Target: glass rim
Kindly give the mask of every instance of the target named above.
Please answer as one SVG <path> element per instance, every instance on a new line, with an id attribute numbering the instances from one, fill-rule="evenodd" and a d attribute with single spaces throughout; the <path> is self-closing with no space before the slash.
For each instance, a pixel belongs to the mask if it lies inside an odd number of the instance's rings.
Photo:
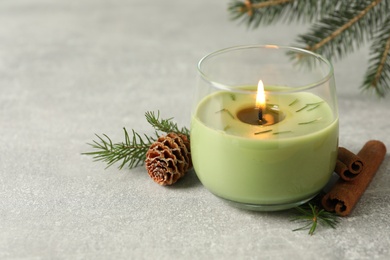
<path id="1" fill-rule="evenodd" d="M 203 72 L 201 68 L 202 64 L 206 62 L 210 58 L 218 55 L 223 53 L 230 52 L 235 50 L 248 49 L 277 49 L 290 50 L 296 52 L 304 53 L 316 58 L 327 65 L 328 69 L 327 74 L 317 81 L 305 86 L 295 88 L 285 89 L 272 90 L 272 91 L 267 90 L 264 92 L 268 92 L 276 94 L 281 93 L 290 93 L 297 92 L 314 88 L 321 85 L 329 80 L 334 74 L 334 69 L 332 63 L 327 59 L 321 55 L 308 50 L 296 47 L 291 46 L 277 45 L 264 45 L 255 44 L 251 45 L 240 45 L 224 48 L 210 53 L 201 58 L 197 65 L 197 69 L 202 78 L 209 82 L 214 86 L 219 89 L 233 92 L 242 93 L 254 93 L 258 90 L 248 90 L 238 89 L 237 86 L 230 86 L 213 80 Z"/>

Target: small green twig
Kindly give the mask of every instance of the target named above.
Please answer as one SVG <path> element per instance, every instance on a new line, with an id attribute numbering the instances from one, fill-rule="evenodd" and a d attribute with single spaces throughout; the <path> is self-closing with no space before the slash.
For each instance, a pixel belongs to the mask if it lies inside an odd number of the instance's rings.
<path id="1" fill-rule="evenodd" d="M 160 118 L 160 112 L 158 111 L 156 116 L 154 112 L 150 111 L 149 111 L 145 113 L 145 117 L 148 123 L 157 131 L 161 131 L 165 133 L 173 132 L 183 134 L 187 136 L 189 139 L 190 135 L 190 131 L 189 129 L 185 127 L 179 128 L 176 123 L 172 122 L 173 118 L 163 119 Z"/>
<path id="2" fill-rule="evenodd" d="M 106 169 L 111 166 L 117 162 L 122 161 L 122 162 L 118 168 L 121 169 L 127 164 L 129 168 L 133 168 L 143 163 L 147 151 L 151 144 L 155 141 L 158 136 L 152 137 L 145 135 L 143 137 L 137 133 L 132 129 L 132 137 L 130 137 L 126 129 L 123 127 L 124 133 L 124 142 L 113 143 L 111 139 L 105 134 L 102 136 L 95 134 L 98 140 L 93 140 L 93 143 L 87 143 L 96 151 L 83 153 L 81 154 L 87 155 L 91 155 L 95 161 L 104 161 L 107 165 Z"/>
<path id="3" fill-rule="evenodd" d="M 189 138 L 190 136 L 190 131 L 185 127 L 179 128 L 176 123 L 172 123 L 172 118 L 166 119 L 160 119 L 160 114 L 158 111 L 157 115 L 153 112 L 146 112 L 145 116 L 148 122 L 155 130 L 155 136 L 140 135 L 132 129 L 131 136 L 124 127 L 124 141 L 116 143 L 113 143 L 111 139 L 105 134 L 101 136 L 95 134 L 98 140 L 93 140 L 93 143 L 88 143 L 95 151 L 82 153 L 83 154 L 92 156 L 95 161 L 101 161 L 107 164 L 107 168 L 120 161 L 119 169 L 122 169 L 126 164 L 129 168 L 133 168 L 143 164 L 145 160 L 147 151 L 152 144 L 157 140 L 160 135 L 158 131 L 168 133 L 173 132 L 185 135 Z"/>
<path id="4" fill-rule="evenodd" d="M 335 213 L 328 212 L 323 209 L 321 209 L 317 206 L 310 203 L 303 205 L 295 208 L 298 214 L 292 221 L 297 221 L 307 223 L 299 228 L 292 230 L 294 231 L 309 230 L 308 234 L 313 235 L 317 228 L 319 224 L 335 229 L 339 222 L 339 218 Z"/>

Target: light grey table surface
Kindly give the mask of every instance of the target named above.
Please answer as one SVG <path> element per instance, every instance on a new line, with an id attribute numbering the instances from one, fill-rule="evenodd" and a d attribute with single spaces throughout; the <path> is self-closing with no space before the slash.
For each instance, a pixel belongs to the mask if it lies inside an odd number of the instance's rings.
<path id="1" fill-rule="evenodd" d="M 388 154 L 375 178 L 351 215 L 343 219 L 337 229 L 319 228 L 314 236 L 308 236 L 306 232 L 291 232 L 300 225 L 290 221 L 292 212 L 261 213 L 244 211 L 231 207 L 208 192 L 201 184 L 193 171 L 173 187 L 161 187 L 151 180 L 143 167 L 130 170 L 113 167 L 106 169 L 104 163 L 94 163 L 91 158 L 80 154 L 90 150 L 86 142 L 91 142 L 95 134 L 105 133 L 118 142 L 123 138 L 122 127 L 150 134 L 154 132 L 144 119 L 144 112 L 160 110 L 163 117 L 174 117 L 179 124 L 188 126 L 198 59 L 210 52 L 233 45 L 252 44 L 293 44 L 296 36 L 306 30 L 306 25 L 282 24 L 252 30 L 229 20 L 226 1 L 134 0 L 1 0 L 0 8 L 0 259 L 375 259 L 385 259 L 390 256 L 390 166 Z M 390 97 L 379 99 L 358 89 L 367 65 L 369 49 L 365 46 L 357 52 L 334 64 L 340 115 L 340 145 L 356 152 L 370 139 L 382 140 L 390 149 Z"/>

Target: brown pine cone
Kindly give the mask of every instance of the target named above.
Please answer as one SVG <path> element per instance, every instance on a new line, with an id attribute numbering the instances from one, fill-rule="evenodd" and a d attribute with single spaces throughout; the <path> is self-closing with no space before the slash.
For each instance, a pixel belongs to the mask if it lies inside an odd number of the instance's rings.
<path id="1" fill-rule="evenodd" d="M 192 166 L 190 147 L 190 142 L 185 135 L 173 133 L 169 133 L 168 135 L 159 137 L 157 141 L 152 144 L 146 154 L 145 166 L 150 177 L 156 182 L 161 185 L 172 185 L 188 171 Z"/>

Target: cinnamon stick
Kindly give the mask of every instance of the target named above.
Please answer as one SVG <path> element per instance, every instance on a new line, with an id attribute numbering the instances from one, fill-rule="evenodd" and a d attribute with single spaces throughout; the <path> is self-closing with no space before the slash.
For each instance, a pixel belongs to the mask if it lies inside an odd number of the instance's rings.
<path id="1" fill-rule="evenodd" d="M 343 147 L 339 147 L 338 151 L 338 155 L 336 164 L 335 171 L 343 180 L 350 181 L 354 179 L 359 176 L 359 175 L 363 170 L 364 166 L 363 162 L 360 157 L 356 155 L 347 149 Z"/>
<path id="2" fill-rule="evenodd" d="M 385 157 L 386 153 L 386 147 L 382 142 L 375 140 L 371 140 L 364 145 L 357 155 L 362 161 L 364 165 L 364 168 L 359 177 L 351 181 L 345 181 L 340 178 L 333 187 L 322 199 L 322 205 L 326 211 L 335 211 L 339 216 L 348 216 L 368 186 Z"/>

